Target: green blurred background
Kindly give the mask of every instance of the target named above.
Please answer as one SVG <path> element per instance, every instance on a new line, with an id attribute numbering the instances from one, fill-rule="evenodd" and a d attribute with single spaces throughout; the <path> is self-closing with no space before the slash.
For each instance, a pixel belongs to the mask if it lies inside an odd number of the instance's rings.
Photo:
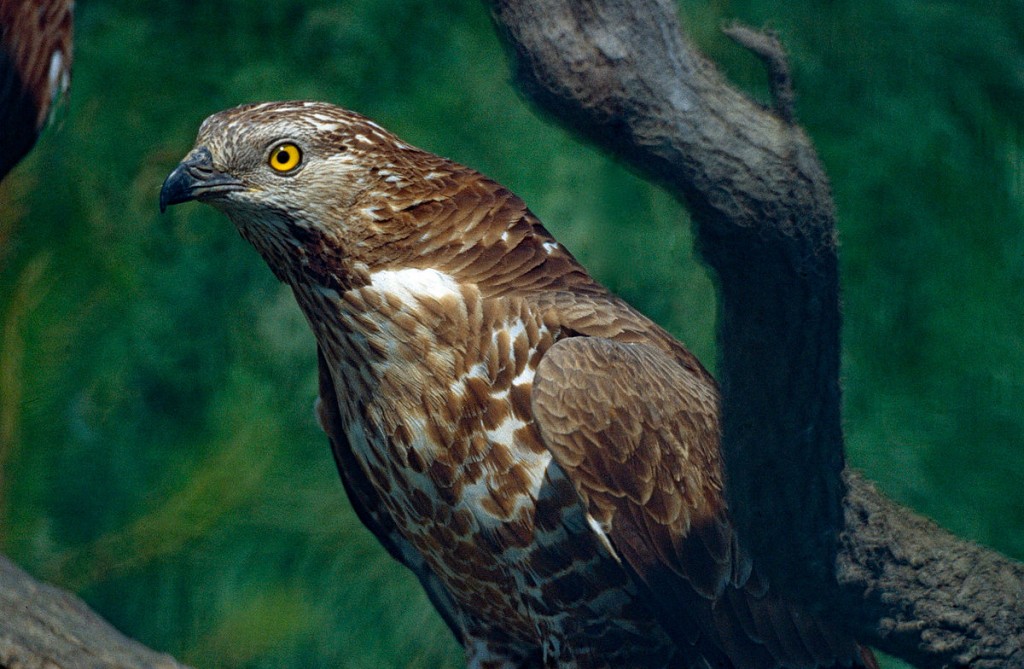
<path id="1" fill-rule="evenodd" d="M 316 389 L 314 345 L 292 298 L 223 217 L 195 204 L 157 215 L 157 193 L 164 177 L 189 148 L 201 120 L 214 111 L 246 101 L 295 98 L 326 99 L 368 114 L 410 142 L 478 168 L 513 188 L 599 278 L 674 332 L 713 367 L 713 289 L 693 255 L 685 214 L 672 199 L 537 116 L 517 95 L 484 5 L 477 1 L 222 1 L 84 0 L 78 3 L 75 73 L 70 101 L 34 152 L 0 187 L 0 547 L 39 577 L 72 589 L 128 634 L 201 667 L 457 667 L 461 654 L 411 578 L 389 560 L 348 508 L 311 408 Z M 849 459 L 895 497 L 959 534 L 1024 559 L 1024 114 L 1024 5 L 1016 1 L 795 0 L 788 3 L 685 0 L 680 7 L 692 34 L 738 84 L 764 99 L 764 74 L 757 62 L 718 34 L 727 19 L 775 27 L 793 56 L 800 119 L 814 138 L 833 181 L 842 235 L 845 414 Z"/>

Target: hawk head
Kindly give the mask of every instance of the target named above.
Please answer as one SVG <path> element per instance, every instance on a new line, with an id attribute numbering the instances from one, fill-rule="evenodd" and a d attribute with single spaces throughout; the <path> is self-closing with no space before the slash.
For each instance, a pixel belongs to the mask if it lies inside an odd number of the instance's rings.
<path id="1" fill-rule="evenodd" d="M 361 192 L 377 184 L 380 168 L 395 163 L 401 152 L 414 150 L 373 122 L 355 113 L 324 103 L 299 101 L 243 105 L 211 115 L 201 125 L 195 147 L 165 181 L 160 202 L 162 212 L 169 205 L 190 200 L 206 202 L 232 215 L 244 212 L 248 215 L 266 216 L 283 215 L 299 220 L 324 220 L 355 200 Z"/>
<path id="2" fill-rule="evenodd" d="M 291 251 L 318 239 L 346 257 L 368 259 L 370 247 L 378 248 L 384 240 L 392 241 L 409 220 L 397 221 L 380 205 L 401 196 L 400 191 L 421 182 L 422 164 L 431 162 L 427 153 L 412 148 L 364 116 L 324 103 L 302 101 L 250 104 L 223 111 L 208 117 L 200 127 L 195 147 L 166 179 L 160 194 L 161 212 L 169 205 L 192 200 L 205 202 L 224 212 L 265 256 L 275 270 L 296 259 Z"/>
<path id="3" fill-rule="evenodd" d="M 495 284 L 497 291 L 512 285 L 547 285 L 570 276 L 575 283 L 590 283 L 571 256 L 560 247 L 514 194 L 475 171 L 409 145 L 365 117 L 326 103 L 301 101 L 245 105 L 217 113 L 203 122 L 194 148 L 165 180 L 160 196 L 160 207 L 196 199 L 225 212 L 281 279 L 293 284 L 311 281 L 337 289 L 364 285 L 372 272 L 383 269 L 428 268 L 444 271 L 459 279 Z"/>

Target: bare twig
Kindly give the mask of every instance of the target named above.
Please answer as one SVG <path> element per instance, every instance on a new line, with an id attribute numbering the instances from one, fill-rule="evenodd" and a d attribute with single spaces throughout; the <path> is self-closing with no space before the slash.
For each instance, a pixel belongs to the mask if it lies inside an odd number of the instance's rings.
<path id="1" fill-rule="evenodd" d="M 768 30 L 759 31 L 739 23 L 734 23 L 723 29 L 723 33 L 735 42 L 755 54 L 764 64 L 768 73 L 774 111 L 787 123 L 794 123 L 794 91 L 791 72 L 787 55 L 776 33 Z"/>

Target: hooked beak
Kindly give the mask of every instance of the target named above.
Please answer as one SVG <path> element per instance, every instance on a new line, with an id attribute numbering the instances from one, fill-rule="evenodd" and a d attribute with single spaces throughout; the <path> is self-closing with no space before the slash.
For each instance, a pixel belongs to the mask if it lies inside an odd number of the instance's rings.
<path id="1" fill-rule="evenodd" d="M 192 200 L 201 200 L 225 193 L 244 190 L 243 184 L 233 176 L 217 171 L 214 167 L 211 153 L 207 147 L 199 147 L 193 151 L 172 171 L 163 184 L 160 194 L 160 212 L 164 212 L 168 206 Z"/>

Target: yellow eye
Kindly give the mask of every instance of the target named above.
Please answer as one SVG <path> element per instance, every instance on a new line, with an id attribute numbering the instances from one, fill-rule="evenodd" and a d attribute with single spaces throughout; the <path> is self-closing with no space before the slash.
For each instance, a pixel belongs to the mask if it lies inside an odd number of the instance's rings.
<path id="1" fill-rule="evenodd" d="M 268 162 L 271 168 L 278 172 L 288 172 L 293 170 L 301 164 L 302 154 L 298 146 L 293 143 L 287 142 L 279 145 L 273 148 L 270 154 Z"/>

